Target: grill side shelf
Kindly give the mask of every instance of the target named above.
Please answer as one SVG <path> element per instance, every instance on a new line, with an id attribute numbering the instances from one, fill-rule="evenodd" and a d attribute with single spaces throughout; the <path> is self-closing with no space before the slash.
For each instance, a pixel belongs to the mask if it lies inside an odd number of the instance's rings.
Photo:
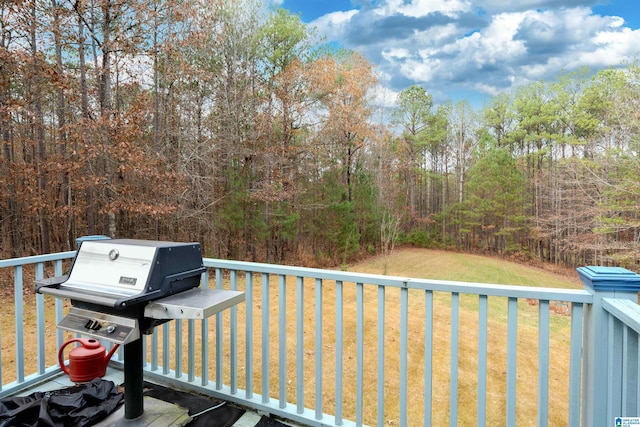
<path id="1" fill-rule="evenodd" d="M 194 288 L 186 291 L 150 302 L 145 306 L 144 313 L 145 317 L 156 319 L 202 319 L 207 318 L 217 313 L 245 301 L 245 292 L 218 289 L 200 288 Z"/>

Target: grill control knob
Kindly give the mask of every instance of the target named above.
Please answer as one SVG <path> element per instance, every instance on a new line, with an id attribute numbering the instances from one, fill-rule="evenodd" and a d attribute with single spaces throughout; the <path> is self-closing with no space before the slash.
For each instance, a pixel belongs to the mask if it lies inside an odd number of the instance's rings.
<path id="1" fill-rule="evenodd" d="M 99 324 L 101 323 L 96 320 L 88 320 L 86 324 L 85 323 L 85 328 L 87 329 L 96 331 L 100 329 L 101 325 Z"/>
<path id="2" fill-rule="evenodd" d="M 116 330 L 116 326 L 114 325 L 109 325 L 106 330 L 107 332 L 107 333 L 111 334 L 112 333 Z"/>

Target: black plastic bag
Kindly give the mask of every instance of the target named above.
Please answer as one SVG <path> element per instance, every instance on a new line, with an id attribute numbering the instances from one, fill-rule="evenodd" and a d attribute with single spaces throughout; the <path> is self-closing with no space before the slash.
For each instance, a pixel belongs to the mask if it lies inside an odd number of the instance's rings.
<path id="1" fill-rule="evenodd" d="M 113 382 L 98 378 L 88 383 L 48 392 L 37 392 L 25 397 L 13 397 L 0 400 L 0 427 L 80 427 L 89 426 L 101 420 L 113 412 L 123 401 L 123 393 L 119 391 Z"/>

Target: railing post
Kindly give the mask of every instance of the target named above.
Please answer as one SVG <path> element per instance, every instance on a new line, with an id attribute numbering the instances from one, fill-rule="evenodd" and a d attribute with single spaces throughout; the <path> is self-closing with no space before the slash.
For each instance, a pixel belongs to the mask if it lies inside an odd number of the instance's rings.
<path id="1" fill-rule="evenodd" d="M 612 414 L 607 413 L 610 386 L 617 387 L 610 381 L 620 381 L 609 377 L 609 363 L 608 356 L 610 350 L 622 352 L 622 349 L 610 349 L 608 316 L 602 306 L 602 298 L 630 299 L 637 303 L 640 289 L 640 275 L 620 267 L 602 267 L 590 266 L 577 268 L 580 278 L 587 290 L 593 293 L 593 305 L 585 305 L 583 347 L 582 416 L 582 426 L 586 427 L 611 425 L 613 418 L 608 419 Z"/>

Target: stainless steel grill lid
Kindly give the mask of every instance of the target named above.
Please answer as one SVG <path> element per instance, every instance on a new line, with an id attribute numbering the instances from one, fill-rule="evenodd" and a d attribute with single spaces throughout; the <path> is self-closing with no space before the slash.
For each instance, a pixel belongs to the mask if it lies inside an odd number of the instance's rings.
<path id="1" fill-rule="evenodd" d="M 79 248 L 68 275 L 36 282 L 37 292 L 92 304 L 120 309 L 125 309 L 137 304 L 154 300 L 199 286 L 201 274 L 205 271 L 202 261 L 201 249 L 199 243 L 186 243 L 125 239 L 84 241 Z"/>

